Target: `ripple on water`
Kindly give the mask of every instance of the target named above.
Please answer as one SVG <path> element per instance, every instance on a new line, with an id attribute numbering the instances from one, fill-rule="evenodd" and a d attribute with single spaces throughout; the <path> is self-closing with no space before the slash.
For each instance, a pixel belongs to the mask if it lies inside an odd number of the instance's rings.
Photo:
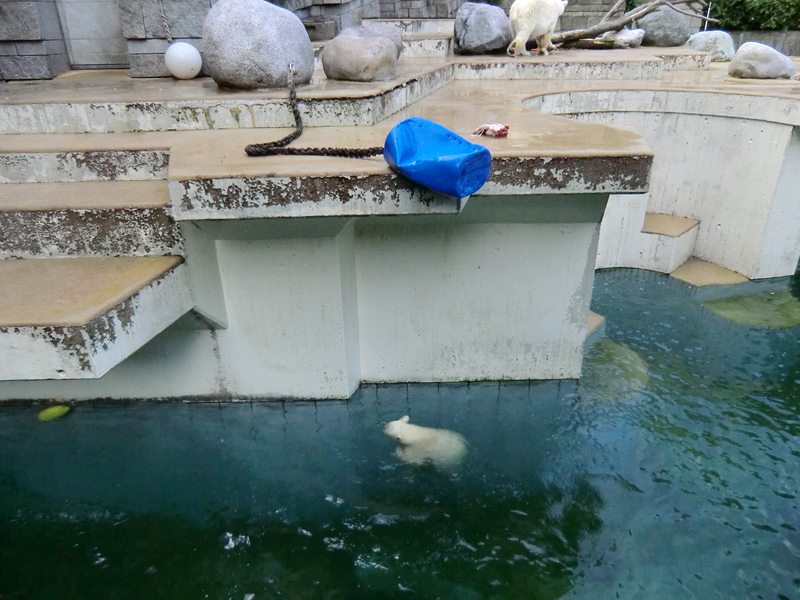
<path id="1" fill-rule="evenodd" d="M 288 404 L 77 406 L 68 418 L 41 425 L 34 408 L 6 407 L 0 410 L 0 596 L 33 598 L 88 597 L 103 589 L 108 597 L 197 598 L 558 598 L 800 598 L 800 331 L 735 324 L 701 307 L 688 286 L 657 274 L 621 270 L 598 273 L 592 309 L 606 317 L 608 338 L 588 350 L 581 381 L 494 384 L 363 386 L 350 402 Z M 421 424 L 458 431 L 471 448 L 458 474 L 400 463 L 381 426 L 405 413 Z"/>

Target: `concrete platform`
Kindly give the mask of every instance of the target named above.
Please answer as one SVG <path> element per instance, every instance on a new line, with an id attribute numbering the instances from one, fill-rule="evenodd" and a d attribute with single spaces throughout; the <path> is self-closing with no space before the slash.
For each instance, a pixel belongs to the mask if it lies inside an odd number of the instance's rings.
<path id="1" fill-rule="evenodd" d="M 81 256 L 116 256 L 183 255 L 182 237 L 172 216 L 167 181 L 105 181 L 7 184 L 0 185 L 0 259 Z"/>
<path id="2" fill-rule="evenodd" d="M 604 91 L 613 99 L 621 90 L 661 93 L 692 92 L 776 100 L 793 110 L 799 96 L 796 82 L 732 82 L 702 54 L 680 49 L 643 49 L 624 53 L 568 51 L 527 59 L 443 57 L 403 60 L 397 80 L 375 84 L 328 82 L 318 76 L 298 92 L 307 130 L 293 146 L 380 146 L 392 125 L 408 116 L 426 116 L 467 137 L 480 123 L 509 123 L 508 139 L 473 138 L 493 153 L 493 168 L 487 185 L 468 200 L 441 197 L 397 177 L 380 158 L 368 160 L 312 157 L 246 157 L 244 145 L 277 139 L 292 130 L 285 90 L 221 91 L 211 81 L 129 80 L 119 73 L 74 74 L 39 85 L 0 85 L 0 129 L 17 134 L 0 136 L 0 185 L 30 185 L 42 210 L 25 210 L 17 187 L 2 195 L 17 214 L 120 210 L 128 193 L 121 190 L 112 207 L 81 207 L 74 195 L 60 206 L 50 184 L 79 185 L 167 180 L 170 204 L 138 209 L 168 211 L 182 237 L 185 260 L 87 324 L 66 326 L 71 336 L 86 336 L 111 320 L 120 351 L 105 352 L 105 338 L 89 336 L 79 350 L 54 357 L 42 324 L 5 328 L 13 351 L 7 379 L 25 379 L 25 363 L 37 374 L 53 361 L 48 376 L 83 378 L 108 373 L 94 382 L 0 382 L 0 398 L 195 397 L 306 399 L 348 397 L 361 381 L 438 381 L 577 377 L 589 321 L 589 304 L 600 222 L 608 197 L 639 198 L 649 189 L 653 151 L 632 127 L 582 121 L 541 113 L 549 95 Z M 117 307 L 136 301 L 148 323 L 118 334 Z M 190 310 L 204 317 L 202 328 L 189 330 L 169 324 Z M 157 337 L 109 372 L 143 338 Z M 83 291 L 96 286 L 83 279 Z"/>
<path id="3" fill-rule="evenodd" d="M 748 278 L 738 273 L 699 259 L 694 258 L 689 260 L 680 267 L 671 273 L 672 277 L 698 287 L 713 285 L 736 284 L 748 281 Z"/>
<path id="4" fill-rule="evenodd" d="M 87 258 L 0 260 L 0 380 L 83 378 L 99 377 L 135 351 L 192 307 L 191 296 L 180 257 L 162 257 L 152 258 L 121 257 L 117 258 Z"/>

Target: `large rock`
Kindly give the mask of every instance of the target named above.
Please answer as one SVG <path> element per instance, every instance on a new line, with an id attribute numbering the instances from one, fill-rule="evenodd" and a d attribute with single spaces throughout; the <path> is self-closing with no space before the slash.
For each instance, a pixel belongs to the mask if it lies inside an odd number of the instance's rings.
<path id="1" fill-rule="evenodd" d="M 790 58 L 767 45 L 755 42 L 747 42 L 739 48 L 729 66 L 728 72 L 730 76 L 740 78 L 772 79 L 777 78 L 790 78 L 798 71 L 795 64 Z"/>
<path id="2" fill-rule="evenodd" d="M 289 64 L 293 62 L 297 73 L 295 83 L 306 83 L 310 81 L 314 68 L 314 51 L 306 30 L 299 18 L 290 11 L 262 0 L 219 0 L 210 10 L 205 21 L 203 31 L 204 63 L 208 73 L 218 85 L 249 89 L 261 87 L 284 87 L 287 82 Z"/>
<path id="3" fill-rule="evenodd" d="M 605 32 L 601 37 L 601 39 L 612 39 L 614 42 L 614 48 L 638 48 L 642 43 L 645 33 L 644 29 L 630 29 L 624 28 L 618 31 Z"/>
<path id="4" fill-rule="evenodd" d="M 728 62 L 733 59 L 735 52 L 735 48 L 733 40 L 730 34 L 724 31 L 704 31 L 696 33 L 690 36 L 688 43 L 691 49 L 711 53 L 711 62 Z"/>
<path id="5" fill-rule="evenodd" d="M 636 25 L 645 30 L 643 44 L 662 47 L 680 46 L 686 43 L 690 36 L 689 22 L 687 16 L 666 7 L 662 7 L 638 20 Z"/>
<path id="6" fill-rule="evenodd" d="M 399 58 L 403 50 L 403 44 L 402 35 L 399 29 L 391 26 L 371 25 L 361 25 L 363 26 L 349 27 L 341 31 L 337 37 L 347 36 L 364 38 L 381 37 L 391 40 L 396 45 L 396 58 Z"/>
<path id="7" fill-rule="evenodd" d="M 329 79 L 354 81 L 380 81 L 393 79 L 396 75 L 398 52 L 396 44 L 386 37 L 374 36 L 363 37 L 347 35 L 339 35 L 326 44 L 321 54 L 321 59 L 324 72 Z"/>
<path id="8" fill-rule="evenodd" d="M 501 7 L 486 4 L 466 2 L 457 10 L 454 27 L 454 52 L 461 54 L 475 54 L 491 52 L 500 49 L 505 50 L 513 38 L 510 22 L 508 17 Z"/>

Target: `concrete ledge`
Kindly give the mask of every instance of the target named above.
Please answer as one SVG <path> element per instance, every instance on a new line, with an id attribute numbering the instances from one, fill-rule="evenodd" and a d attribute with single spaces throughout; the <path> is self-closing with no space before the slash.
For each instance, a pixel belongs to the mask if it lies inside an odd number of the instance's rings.
<path id="1" fill-rule="evenodd" d="M 69 259 L 41 259 L 30 261 L 0 261 L 0 279 L 3 283 L 0 299 L 0 380 L 59 379 L 98 378 L 139 348 L 190 309 L 192 302 L 184 269 L 178 265 L 179 257 L 163 258 Z M 20 297 L 29 299 L 24 306 L 17 303 Z M 108 280 L 110 273 L 116 273 L 117 279 Z M 49 298 L 54 295 L 59 299 L 54 302 Z"/>
<path id="2" fill-rule="evenodd" d="M 680 237 L 694 228 L 699 224 L 699 220 L 679 216 L 656 213 L 647 213 L 644 219 L 644 223 L 642 229 L 642 233 L 646 233 L 662 235 L 669 237 Z"/>
<path id="3" fill-rule="evenodd" d="M 183 255 L 183 246 L 181 237 L 169 207 L 142 209 L 136 208 L 59 210 L 31 211 L 0 211 L 0 259 L 109 256 L 144 256 Z"/>
<path id="4" fill-rule="evenodd" d="M 525 101 L 525 107 L 549 114 L 574 116 L 592 113 L 637 112 L 675 113 L 759 120 L 792 125 L 800 125 L 800 102 L 791 96 L 792 84 L 787 81 L 787 97 L 776 96 L 774 88 L 768 96 L 737 92 L 736 87 L 723 91 L 694 91 L 677 89 L 665 90 L 648 89 L 582 90 L 537 95 Z"/>
<path id="5" fill-rule="evenodd" d="M 67 100 L 62 102 L 47 101 L 0 104 L 0 134 L 41 133 L 96 133 L 119 132 L 182 131 L 220 129 L 294 127 L 294 120 L 285 90 L 259 90 L 259 94 L 232 91 L 232 99 L 219 94 L 216 88 L 210 93 L 195 89 L 193 94 L 181 99 L 152 101 L 145 99 L 135 99 L 103 102 Z M 414 74 L 403 74 L 398 80 L 373 84 L 343 85 L 339 82 L 324 82 L 318 86 L 306 86 L 298 90 L 299 108 L 305 127 L 349 126 L 369 126 L 377 123 L 448 83 L 452 78 L 452 67 L 440 63 L 433 67 L 411 68 Z M 149 90 L 144 83 L 141 89 Z M 192 81 L 187 88 L 198 82 Z"/>
<path id="6" fill-rule="evenodd" d="M 382 25 L 394 27 L 400 30 L 403 34 L 410 35 L 447 34 L 453 35 L 454 31 L 454 19 L 435 19 L 433 18 L 423 19 L 381 18 L 379 19 L 363 19 L 364 24 Z"/>
<path id="7" fill-rule="evenodd" d="M 708 262 L 693 257 L 670 274 L 675 278 L 695 286 L 700 287 L 711 285 L 732 284 L 740 283 L 748 281 L 748 278 L 741 274 Z"/>
<path id="8" fill-rule="evenodd" d="M 657 58 L 637 58 L 629 61 L 611 62 L 592 60 L 578 61 L 580 60 L 546 62 L 539 58 L 523 58 L 512 61 L 500 58 L 493 60 L 483 57 L 474 59 L 465 59 L 455 65 L 455 78 L 463 80 L 538 80 L 561 79 L 598 80 L 598 79 L 621 80 L 660 79 L 664 70 L 664 62 Z"/>
<path id="9" fill-rule="evenodd" d="M 96 150 L 84 151 L 77 150 L 60 152 L 26 152 L 0 153 L 0 183 L 78 182 L 83 181 L 105 181 L 166 179 L 168 152 L 160 150 Z"/>

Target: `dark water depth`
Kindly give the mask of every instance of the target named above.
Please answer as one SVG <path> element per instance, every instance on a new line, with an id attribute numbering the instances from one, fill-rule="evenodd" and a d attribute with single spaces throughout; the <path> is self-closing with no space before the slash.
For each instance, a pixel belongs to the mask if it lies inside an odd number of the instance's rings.
<path id="1" fill-rule="evenodd" d="M 287 403 L 77 405 L 65 418 L 45 423 L 36 420 L 39 407 L 0 407 L 0 599 L 416 599 L 800 598 L 800 329 L 755 328 L 731 323 L 699 306 L 690 287 L 661 275 L 631 270 L 598 272 L 592 309 L 607 317 L 607 337 L 589 349 L 581 381 L 495 384 L 363 386 L 349 402 Z M 459 431 L 469 443 L 467 459 L 456 472 L 406 465 L 393 455 L 394 442 L 380 432 L 384 423 L 408 413 L 415 423 Z"/>

